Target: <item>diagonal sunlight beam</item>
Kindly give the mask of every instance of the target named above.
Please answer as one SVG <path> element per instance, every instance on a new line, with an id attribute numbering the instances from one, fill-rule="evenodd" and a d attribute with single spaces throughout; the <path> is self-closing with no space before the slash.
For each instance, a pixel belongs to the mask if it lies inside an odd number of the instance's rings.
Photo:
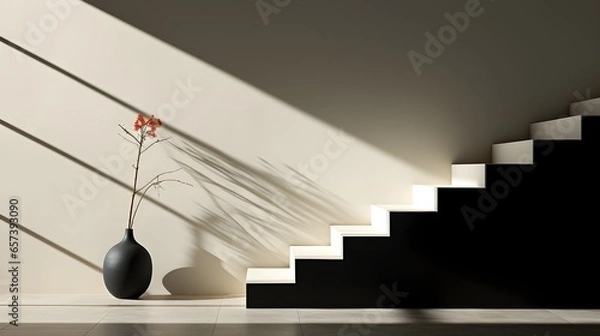
<path id="1" fill-rule="evenodd" d="M 201 148 L 203 152 L 210 153 L 210 157 L 217 158 L 215 162 L 209 162 L 213 169 L 223 174 L 232 183 L 241 176 L 247 184 L 257 187 L 259 191 L 265 191 L 260 184 L 245 175 L 235 171 L 231 171 L 223 167 L 232 166 L 257 174 L 261 179 L 265 179 L 278 189 L 286 189 L 290 187 L 283 177 L 277 178 L 276 169 L 274 165 L 261 158 L 262 164 L 266 166 L 267 172 L 258 170 L 224 152 L 216 147 L 201 140 L 168 124 L 164 124 L 163 128 L 188 143 Z M 133 105 L 127 102 L 36 54 L 27 50 L 0 35 L 0 42 L 51 69 L 80 84 L 135 114 L 142 113 L 149 116 Z M 0 118 L 0 126 L 4 126 L 22 136 L 96 173 L 110 181 L 128 190 L 129 186 L 70 154 L 5 121 Z M 204 227 L 203 222 L 200 218 L 188 218 L 169 207 L 149 197 L 149 201 L 179 218 L 196 230 Z M 305 177 L 300 175 L 299 179 L 304 181 L 307 185 L 311 187 L 305 196 L 315 196 L 317 192 L 325 192 L 321 187 Z M 326 211 L 327 206 L 331 206 L 331 200 L 322 200 L 315 205 L 321 211 Z M 295 213 L 314 213 L 310 211 L 299 211 L 309 203 L 301 203 Z M 255 244 L 269 250 L 269 241 Z M 253 194 L 263 201 L 270 201 L 263 195 L 255 193 Z M 207 230 L 218 236 L 223 232 Z M 285 207 L 279 207 L 280 211 L 288 212 Z M 298 232 L 291 237 L 299 237 L 302 232 Z M 285 219 L 292 218 L 291 214 L 287 213 Z M 262 225 L 268 231 L 273 229 L 268 226 Z M 242 256 L 249 257 L 242 251 L 238 251 Z M 296 171 L 292 167 L 286 166 L 291 171 Z M 306 221 L 311 222 L 307 216 Z M 248 216 L 243 217 L 248 221 Z M 225 238 L 230 237 L 230 232 Z M 205 160 L 200 160 L 206 164 Z"/>
<path id="2" fill-rule="evenodd" d="M 105 97 L 135 114 L 141 113 L 146 115 L 148 117 L 149 115 L 131 104 L 109 93 L 95 85 L 43 58 L 33 53 L 14 43 L 0 35 L 0 42 L 33 59 L 47 66 L 97 93 Z M 200 141 L 193 136 L 167 124 L 163 124 L 162 127 L 185 140 L 203 147 L 210 151 L 223 157 L 229 158 L 230 156 L 210 144 Z"/>
<path id="3" fill-rule="evenodd" d="M 137 113 L 139 110 L 132 105 L 116 97 L 92 84 L 73 74 L 65 70 L 51 62 L 33 53 L 14 43 L 0 35 L 0 41 L 6 45 L 27 56 L 64 75 L 96 92 L 109 99 L 124 107 Z"/>
<path id="4" fill-rule="evenodd" d="M 90 261 L 78 255 L 58 244 L 46 238 L 26 227 L 19 223 L 19 230 L 27 234 L 41 242 L 55 249 L 73 259 L 81 263 L 98 272 L 102 273 L 102 268 L 98 266 Z M 8 225 L 12 224 L 9 219 L 0 213 L 0 219 Z"/>
<path id="5" fill-rule="evenodd" d="M 40 145 L 93 172 L 129 191 L 131 187 L 121 181 L 91 165 L 41 139 L 40 139 L 9 123 L 2 119 L 0 119 L 0 125 Z M 146 196 L 145 199 L 157 206 L 191 225 L 196 225 L 194 221 L 150 196 Z"/>
<path id="6" fill-rule="evenodd" d="M 141 113 L 150 116 L 142 111 L 134 106 L 79 77 L 43 58 L 23 48 L 0 35 L 0 41 L 10 47 L 43 64 L 83 85 L 92 90 L 134 113 Z M 10 129 L 60 154 L 114 182 L 125 188 L 129 189 L 129 187 L 120 181 L 100 171 L 94 167 L 51 145 L 21 130 L 1 119 L 0 120 L 0 125 L 10 125 Z M 222 158 L 229 160 L 234 160 L 239 164 L 241 163 L 217 148 L 207 143 L 201 141 L 191 135 L 171 126 L 167 124 L 163 124 L 163 128 L 182 138 L 189 142 L 200 146 L 212 153 Z M 194 221 L 178 213 L 174 210 L 153 199 L 148 197 L 151 202 L 157 205 L 193 225 Z"/>
<path id="7" fill-rule="evenodd" d="M 80 159 L 43 140 L 13 125 L 2 119 L 0 119 L 0 126 L 2 126 L 48 149 L 87 169 L 92 171 L 118 185 L 125 188 L 130 189 L 130 187 L 124 183 L 120 181 L 108 174 L 96 168 Z"/>

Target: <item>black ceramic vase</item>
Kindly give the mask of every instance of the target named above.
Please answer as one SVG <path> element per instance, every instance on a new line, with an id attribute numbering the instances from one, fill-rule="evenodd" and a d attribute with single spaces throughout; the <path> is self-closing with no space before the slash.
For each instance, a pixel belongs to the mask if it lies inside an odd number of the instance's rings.
<path id="1" fill-rule="evenodd" d="M 125 234 L 122 240 L 108 251 L 104 259 L 103 266 L 103 277 L 106 288 L 114 297 L 121 299 L 137 299 L 146 292 L 150 284 L 152 276 L 152 260 L 148 251 L 134 239 L 133 229 L 126 229 Z"/>

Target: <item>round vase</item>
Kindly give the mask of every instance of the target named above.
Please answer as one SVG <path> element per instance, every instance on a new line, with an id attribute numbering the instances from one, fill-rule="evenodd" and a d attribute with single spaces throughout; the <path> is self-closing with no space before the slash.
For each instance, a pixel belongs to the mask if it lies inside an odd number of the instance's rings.
<path id="1" fill-rule="evenodd" d="M 148 251 L 134 239 L 133 229 L 126 229 L 122 240 L 111 248 L 107 253 L 104 259 L 103 266 L 103 277 L 105 285 L 110 294 L 119 299 L 137 299 L 146 292 L 150 284 L 152 276 L 152 260 Z"/>

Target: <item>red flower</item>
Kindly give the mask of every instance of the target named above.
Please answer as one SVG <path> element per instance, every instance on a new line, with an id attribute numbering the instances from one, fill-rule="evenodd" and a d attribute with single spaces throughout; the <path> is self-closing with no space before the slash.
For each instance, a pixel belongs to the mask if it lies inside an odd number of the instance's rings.
<path id="1" fill-rule="evenodd" d="M 162 121 L 153 115 L 147 120 L 142 114 L 138 114 L 137 118 L 134 123 L 134 131 L 140 131 L 147 133 L 151 137 L 156 137 L 156 131 L 158 127 L 162 126 Z"/>
<path id="2" fill-rule="evenodd" d="M 146 122 L 144 117 L 142 114 L 138 114 L 137 118 L 134 123 L 134 130 L 137 131 L 138 131 L 144 126 Z"/>

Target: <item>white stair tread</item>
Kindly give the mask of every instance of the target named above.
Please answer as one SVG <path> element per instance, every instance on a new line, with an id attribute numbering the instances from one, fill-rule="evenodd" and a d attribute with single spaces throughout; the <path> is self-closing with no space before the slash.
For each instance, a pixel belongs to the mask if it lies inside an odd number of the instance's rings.
<path id="1" fill-rule="evenodd" d="M 246 283 L 295 283 L 295 270 L 291 268 L 248 268 L 247 273 L 246 279 Z"/>
<path id="2" fill-rule="evenodd" d="M 343 252 L 340 247 L 336 248 L 332 246 L 291 246 L 290 251 L 295 259 L 343 259 Z"/>
<path id="3" fill-rule="evenodd" d="M 378 206 L 387 210 L 391 212 L 434 212 L 437 210 L 432 207 L 419 207 L 412 205 L 384 204 L 378 204 Z"/>
<path id="4" fill-rule="evenodd" d="M 431 185 L 414 185 L 413 187 L 425 188 L 427 189 L 436 190 L 440 188 L 452 188 L 456 189 L 463 188 L 467 188 L 474 187 L 469 185 L 449 184 L 433 184 Z"/>
<path id="5" fill-rule="evenodd" d="M 534 146 L 533 139 L 519 141 L 495 144 L 492 147 L 492 162 L 498 164 L 533 164 L 533 156 Z"/>
<path id="6" fill-rule="evenodd" d="M 570 115 L 600 115 L 600 98 L 595 98 L 593 99 L 586 100 L 579 102 L 577 102 L 570 104 Z"/>
<path id="7" fill-rule="evenodd" d="M 573 116 L 556 119 L 534 123 L 530 125 L 530 133 L 533 139 L 540 140 L 582 140 L 582 117 L 578 115 Z"/>
<path id="8" fill-rule="evenodd" d="M 336 225 L 331 228 L 343 236 L 349 236 L 364 235 L 363 234 L 368 236 L 377 235 L 375 236 L 385 235 L 387 230 L 384 228 L 379 228 L 375 226 L 356 225 L 342 226 L 338 226 Z"/>

